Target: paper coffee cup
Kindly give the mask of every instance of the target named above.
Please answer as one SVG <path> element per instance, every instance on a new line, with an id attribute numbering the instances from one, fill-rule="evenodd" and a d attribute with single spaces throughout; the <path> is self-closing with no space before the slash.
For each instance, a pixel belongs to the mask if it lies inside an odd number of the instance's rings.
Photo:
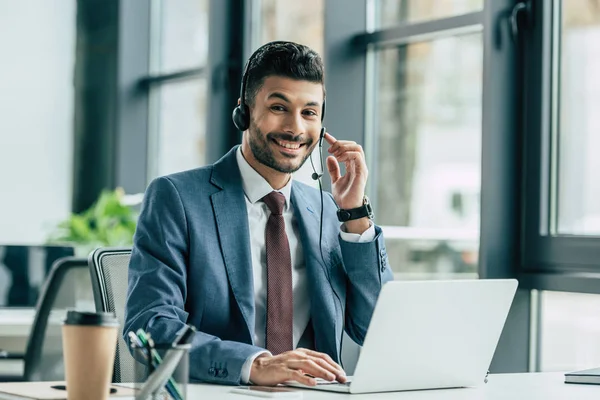
<path id="1" fill-rule="evenodd" d="M 78 312 L 80 311 L 68 311 L 62 328 L 63 336 L 63 352 L 68 400 L 108 400 L 115 356 L 119 323 L 116 317 L 111 313 Z"/>

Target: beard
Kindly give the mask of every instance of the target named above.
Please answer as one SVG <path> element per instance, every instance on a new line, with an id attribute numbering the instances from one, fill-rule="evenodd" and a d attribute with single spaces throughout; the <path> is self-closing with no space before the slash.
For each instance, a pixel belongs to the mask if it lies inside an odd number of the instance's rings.
<path id="1" fill-rule="evenodd" d="M 281 133 L 271 132 L 265 135 L 262 132 L 255 123 L 251 120 L 249 131 L 249 145 L 255 159 L 262 164 L 272 169 L 282 173 L 293 173 L 300 169 L 309 157 L 311 153 L 314 140 L 311 139 L 305 140 L 302 135 L 296 136 L 286 133 Z M 270 143 L 275 139 L 297 143 L 301 143 L 306 149 L 310 149 L 303 157 L 301 161 L 297 164 L 293 162 L 297 157 L 287 155 L 279 153 L 282 157 L 288 158 L 289 162 L 278 161 L 275 156 L 275 151 L 271 148 Z"/>

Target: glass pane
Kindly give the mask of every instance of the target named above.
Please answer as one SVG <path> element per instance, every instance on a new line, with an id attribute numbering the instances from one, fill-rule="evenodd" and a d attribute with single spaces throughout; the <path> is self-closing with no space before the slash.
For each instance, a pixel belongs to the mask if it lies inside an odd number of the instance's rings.
<path id="1" fill-rule="evenodd" d="M 480 208 L 480 187 L 482 95 L 482 46 L 480 33 L 467 36 L 451 37 L 429 42 L 417 43 L 378 52 L 377 88 L 375 108 L 375 168 L 377 179 L 375 212 L 378 224 L 397 227 L 391 235 L 386 233 L 389 244 L 393 238 L 434 241 L 426 257 L 434 257 L 439 246 L 448 247 L 456 254 L 469 253 L 468 258 L 478 251 Z M 415 267 L 401 255 L 388 252 L 392 258 L 391 264 L 398 272 L 413 271 Z M 452 268 L 438 267 L 430 272 L 465 272 L 461 262 L 455 262 Z M 470 272 L 477 271 L 476 262 L 469 267 Z M 457 247 L 456 242 L 466 242 Z"/>
<path id="2" fill-rule="evenodd" d="M 402 240 L 389 238 L 390 234 L 388 230 L 384 234 L 386 238 L 386 248 L 395 279 L 400 280 L 456 279 L 478 279 L 478 253 L 477 238 L 462 240 L 443 239 L 439 240 L 425 238 Z"/>
<path id="3" fill-rule="evenodd" d="M 600 169 L 600 159 L 597 154 L 600 143 L 600 76 L 597 72 L 600 68 L 600 3 L 586 0 L 563 1 L 562 9 L 563 13 L 561 62 L 559 150 L 558 231 L 565 234 L 600 235 L 600 180 L 597 173 Z"/>
<path id="4" fill-rule="evenodd" d="M 255 47 L 270 41 L 277 40 L 289 40 L 309 46 L 323 56 L 324 38 L 324 0 L 285 1 L 277 0 L 263 0 L 259 2 L 261 6 L 260 11 L 261 22 L 255 26 L 259 29 L 259 43 L 255 43 Z"/>
<path id="5" fill-rule="evenodd" d="M 158 89 L 160 98 L 157 151 L 156 170 L 158 176 L 194 168 L 205 165 L 206 140 L 205 135 L 206 124 L 207 90 L 205 78 L 186 81 L 176 82 L 163 85 Z"/>
<path id="6" fill-rule="evenodd" d="M 205 65 L 207 60 L 208 50 L 208 8 L 209 0 L 170 0 L 160 1 L 155 2 L 158 6 L 161 18 L 159 51 L 160 55 L 160 64 L 159 73 L 169 73 L 184 69 L 195 68 Z"/>
<path id="7" fill-rule="evenodd" d="M 377 0 L 377 26 L 379 29 L 392 27 L 400 24 L 418 22 L 428 20 L 444 18 L 478 11 L 483 9 L 484 0 Z"/>
<path id="8" fill-rule="evenodd" d="M 254 49 L 265 43 L 276 40 L 287 40 L 306 45 L 320 54 L 324 60 L 324 0 L 285 1 L 277 0 L 261 0 L 260 5 L 260 23 L 254 23 L 253 28 L 256 38 L 254 45 Z M 294 175 L 294 179 L 313 186 L 318 184 L 311 177 L 313 170 L 308 160 Z M 317 171 L 322 171 L 318 148 L 313 153 L 313 160 Z"/>
<path id="9" fill-rule="evenodd" d="M 600 367 L 600 320 L 597 313 L 600 308 L 600 296 L 588 294 L 556 292 L 542 292 L 541 347 L 541 371 L 565 371 Z"/>

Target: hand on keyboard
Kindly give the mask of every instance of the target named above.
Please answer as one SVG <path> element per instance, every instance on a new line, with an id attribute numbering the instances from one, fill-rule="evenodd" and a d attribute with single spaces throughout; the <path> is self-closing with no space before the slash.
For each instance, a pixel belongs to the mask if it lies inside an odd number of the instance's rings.
<path id="1" fill-rule="evenodd" d="M 329 355 L 306 349 L 298 349 L 293 351 L 285 352 L 276 356 L 262 355 L 256 358 L 251 368 L 250 380 L 253 384 L 265 386 L 276 385 L 288 381 L 293 380 L 309 386 L 315 386 L 317 382 L 316 378 L 320 378 L 328 381 L 346 382 L 346 375 L 342 368 L 332 360 Z"/>

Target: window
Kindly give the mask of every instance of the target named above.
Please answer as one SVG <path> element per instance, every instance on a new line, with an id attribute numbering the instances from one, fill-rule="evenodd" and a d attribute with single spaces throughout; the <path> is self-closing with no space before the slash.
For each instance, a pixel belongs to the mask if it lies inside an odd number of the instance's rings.
<path id="1" fill-rule="evenodd" d="M 255 24 L 255 28 L 259 43 L 253 43 L 253 47 L 256 47 L 267 42 L 277 40 L 287 40 L 303 44 L 308 46 L 323 56 L 324 42 L 324 26 L 323 22 L 324 18 L 323 12 L 324 8 L 323 0 L 288 1 L 270 0 L 255 0 L 255 4 L 259 5 L 260 15 L 260 23 Z"/>
<path id="2" fill-rule="evenodd" d="M 599 271 L 600 227 L 598 223 L 600 187 L 595 177 L 596 163 L 593 151 L 600 143 L 597 132 L 600 124 L 597 120 L 594 105 L 600 102 L 595 90 L 600 82 L 593 72 L 596 65 L 597 42 L 594 35 L 600 31 L 600 1 L 567 1 L 555 0 L 541 3 L 534 10 L 533 17 L 540 21 L 525 39 L 527 68 L 525 68 L 526 95 L 525 132 L 526 165 L 523 176 L 525 183 L 525 238 L 523 270 L 533 275 L 551 273 L 552 285 L 547 285 L 548 279 L 539 275 L 533 286 L 539 289 L 572 290 L 572 284 L 567 285 L 564 274 Z M 578 278 L 577 291 L 598 292 L 596 280 Z"/>
<path id="3" fill-rule="evenodd" d="M 162 0 L 156 3 L 160 16 L 160 26 L 158 30 L 160 39 L 158 44 L 160 63 L 160 72 L 166 74 L 199 67 L 206 64 L 208 56 L 208 0 L 179 0 L 175 2 Z"/>
<path id="4" fill-rule="evenodd" d="M 205 72 L 208 55 L 208 0 L 185 0 L 176 2 L 170 1 L 156 1 L 152 4 L 153 10 L 153 31 L 154 38 L 151 68 L 153 72 L 151 83 L 151 125 L 149 152 L 149 180 L 159 176 L 206 165 L 206 146 L 207 84 Z"/>
<path id="5" fill-rule="evenodd" d="M 455 36 L 441 35 L 430 41 L 413 41 L 407 38 L 407 44 L 383 47 L 374 51 L 374 96 L 373 119 L 371 164 L 376 176 L 374 189 L 376 221 L 383 226 L 390 263 L 398 279 L 477 278 L 480 214 L 483 52 L 481 32 Z M 413 3 L 415 16 L 436 17 L 435 13 L 427 14 L 434 2 Z M 402 5 L 407 12 L 408 2 L 380 2 L 380 15 L 389 15 L 394 13 L 383 8 Z M 445 1 L 438 4 L 451 10 L 459 2 Z"/>
<path id="6" fill-rule="evenodd" d="M 378 17 L 378 27 L 383 28 L 391 27 L 403 23 L 412 23 L 441 18 L 459 15 L 481 10 L 483 7 L 484 0 L 379 0 L 377 13 Z"/>
<path id="7" fill-rule="evenodd" d="M 600 159 L 597 155 L 597 151 L 600 147 L 600 77 L 597 72 L 600 68 L 600 2 L 594 1 L 571 0 L 562 2 L 560 69 L 558 170 L 558 233 L 576 235 L 600 235 L 600 180 L 597 173 L 600 169 Z"/>
<path id="8" fill-rule="evenodd" d="M 44 243 L 54 226 L 68 216 L 71 208 L 71 197 L 74 189 L 72 180 L 73 152 L 77 149 L 74 143 L 74 125 L 72 117 L 76 108 L 74 82 L 77 77 L 74 68 L 76 57 L 78 3 L 73 0 L 55 2 L 39 2 L 34 5 L 21 2 L 0 2 L 0 47 L 3 53 L 0 65 L 0 171 L 0 243 Z"/>
<path id="9" fill-rule="evenodd" d="M 591 368 L 596 368 L 600 363 L 600 321 L 598 317 L 598 309 L 600 309 L 600 296 L 590 294 L 543 291 L 541 300 L 541 371 L 564 371 Z"/>
<path id="10" fill-rule="evenodd" d="M 198 167 L 206 164 L 205 121 L 207 96 L 206 79 L 194 79 L 163 85 L 160 89 L 160 101 L 158 139 L 159 144 L 158 159 L 158 176 Z"/>

